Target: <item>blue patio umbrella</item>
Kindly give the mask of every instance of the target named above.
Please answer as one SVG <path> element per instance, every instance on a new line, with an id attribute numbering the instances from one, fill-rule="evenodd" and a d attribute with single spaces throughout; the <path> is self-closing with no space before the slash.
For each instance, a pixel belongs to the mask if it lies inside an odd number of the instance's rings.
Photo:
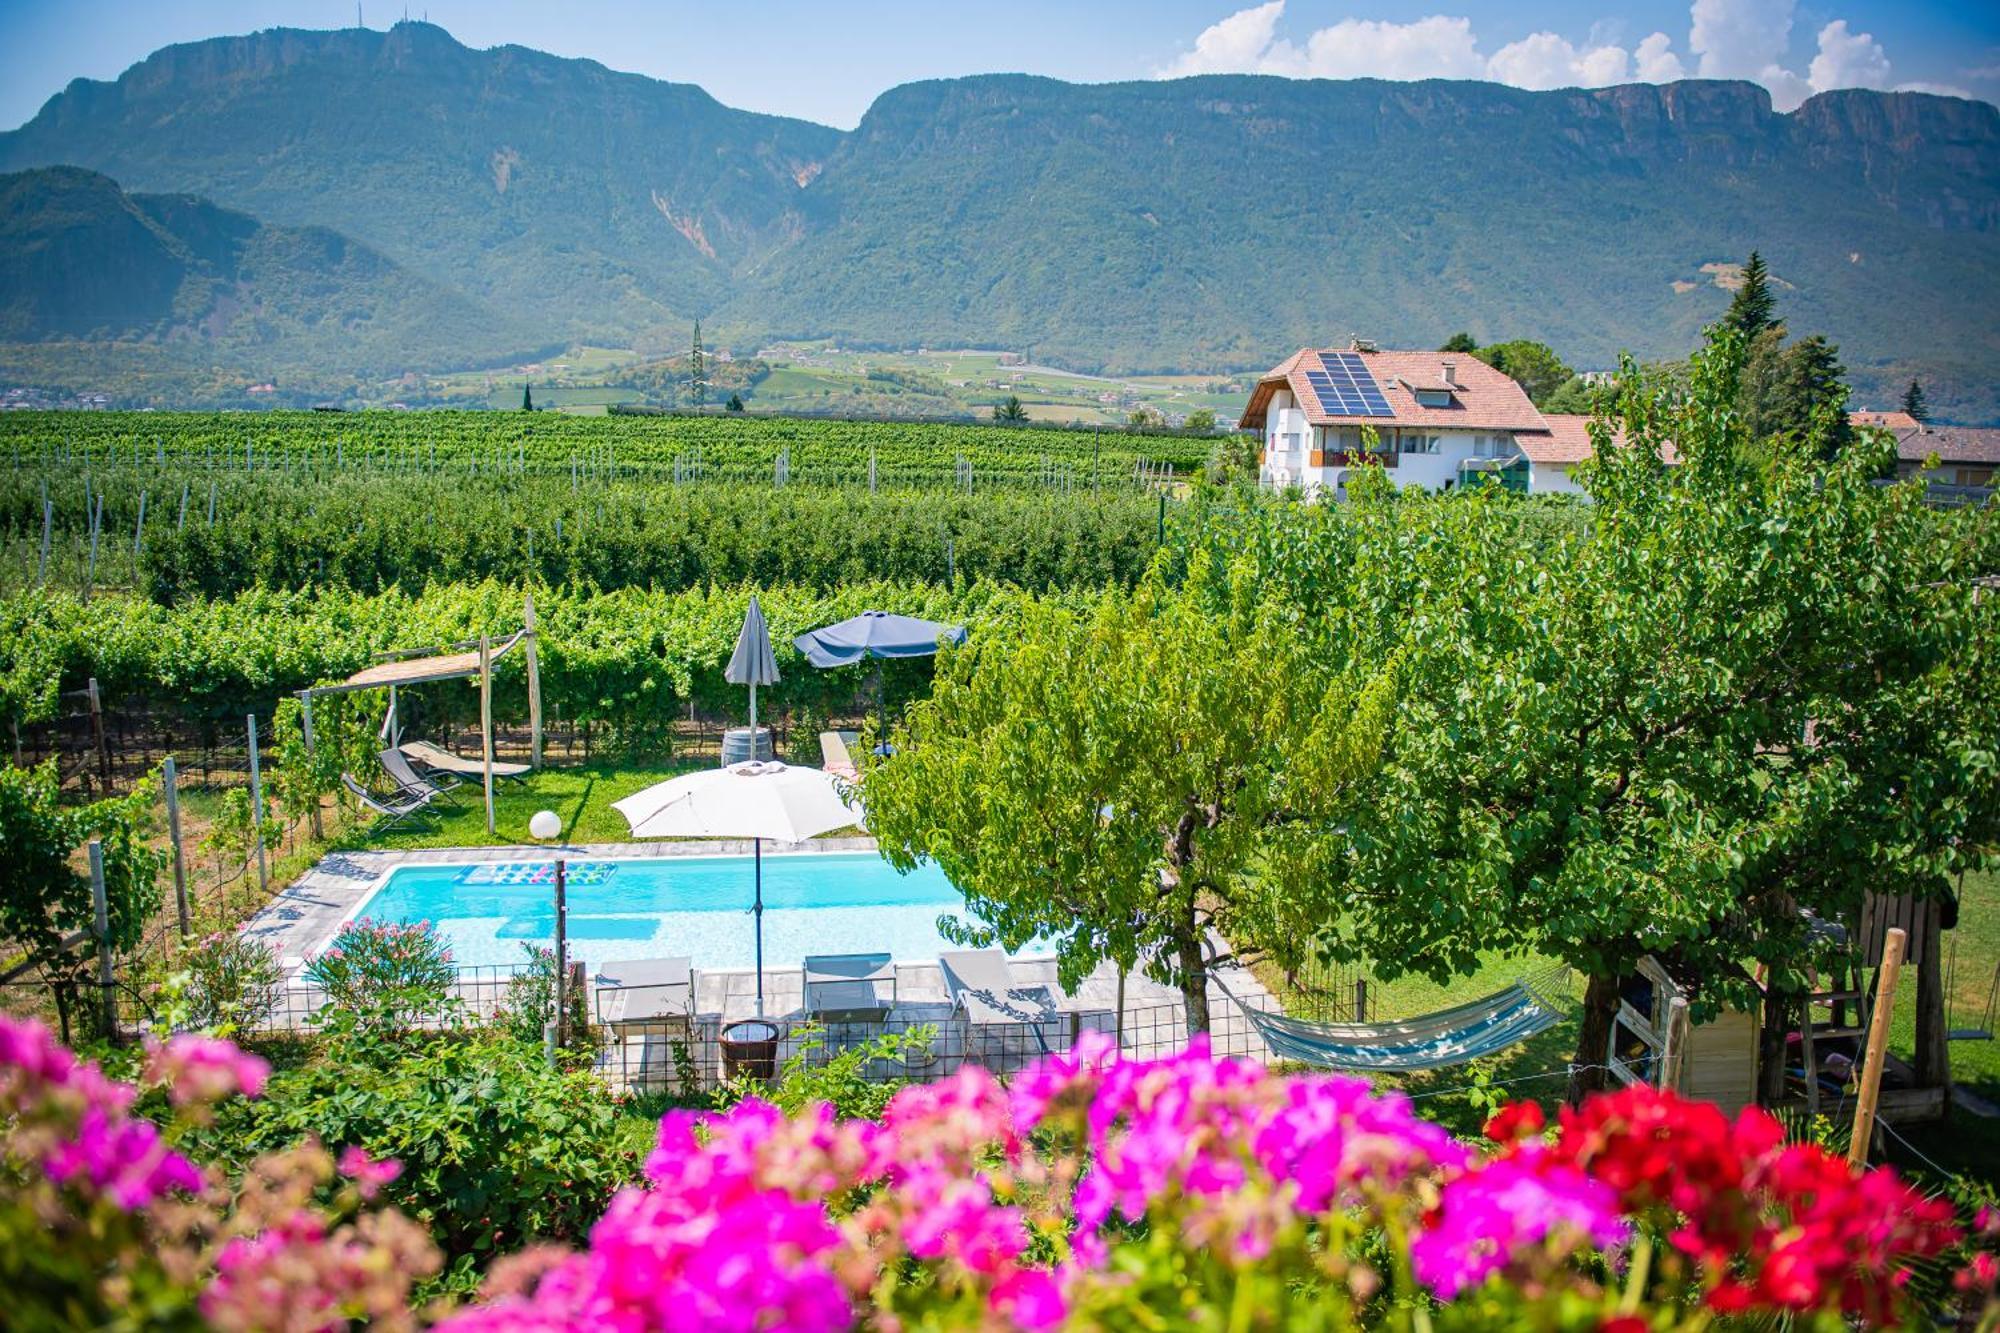
<path id="1" fill-rule="evenodd" d="M 855 664 L 867 658 L 877 659 L 876 690 L 886 732 L 886 705 L 879 664 L 881 660 L 935 655 L 941 640 L 963 645 L 966 638 L 966 628 L 923 619 L 868 609 L 855 617 L 796 636 L 795 644 L 813 666 L 825 669 Z"/>

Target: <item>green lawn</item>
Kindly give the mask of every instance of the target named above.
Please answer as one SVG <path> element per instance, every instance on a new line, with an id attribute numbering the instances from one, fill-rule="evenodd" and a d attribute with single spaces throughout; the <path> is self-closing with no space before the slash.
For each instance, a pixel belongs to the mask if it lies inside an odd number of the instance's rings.
<path id="1" fill-rule="evenodd" d="M 685 762 L 655 767 L 636 767 L 602 762 L 582 767 L 548 768 L 520 779 L 495 781 L 495 833 L 487 835 L 482 790 L 477 780 L 463 784 L 419 818 L 383 831 L 371 824 L 356 830 L 348 845 L 376 848 L 458 847 L 533 844 L 527 828 L 530 818 L 541 809 L 552 809 L 563 819 L 565 840 L 576 843 L 629 841 L 630 828 L 610 804 L 650 785 L 708 765 L 700 762 Z"/>

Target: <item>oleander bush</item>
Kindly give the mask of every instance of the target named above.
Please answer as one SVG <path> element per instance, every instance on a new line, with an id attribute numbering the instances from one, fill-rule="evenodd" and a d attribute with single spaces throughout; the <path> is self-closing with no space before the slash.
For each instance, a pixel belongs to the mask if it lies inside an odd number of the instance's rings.
<path id="1" fill-rule="evenodd" d="M 150 1048 L 136 1087 L 72 1056 L 39 1024 L 0 1018 L 0 1263 L 15 1327 L 399 1328 L 434 1321 L 448 1330 L 1062 1328 L 1667 1330 L 1746 1327 L 1995 1326 L 1997 1217 L 1985 1210 L 1964 1227 L 1948 1201 L 1923 1197 L 1886 1168 L 1857 1171 L 1816 1144 L 1792 1143 L 1762 1110 L 1735 1115 L 1642 1086 L 1594 1098 L 1550 1127 L 1525 1103 L 1496 1114 L 1481 1145 L 1460 1141 L 1357 1078 L 1277 1075 L 1246 1061 L 1211 1058 L 1203 1042 L 1163 1061 L 1126 1061 L 1096 1035 L 1002 1084 L 978 1066 L 894 1093 L 877 1120 L 839 1118 L 825 1102 L 789 1114 L 752 1098 L 719 1115 L 669 1112 L 640 1179 L 572 1177 L 571 1153 L 611 1134 L 573 1119 L 574 1090 L 469 1040 L 412 1048 L 363 1090 L 321 1074 L 306 1097 L 222 1040 L 186 1036 Z M 445 1249 L 482 1248 L 474 1217 L 491 1199 L 493 1232 L 528 1225 L 584 1245 L 535 1247 L 492 1264 L 479 1297 L 454 1309 L 411 1301 L 441 1264 L 437 1245 L 411 1218 L 456 1220 Z M 202 1163 L 202 1149 L 229 1142 L 240 1155 L 303 1139 L 305 1147 L 239 1164 Z M 477 1108 L 443 1092 L 483 1075 L 490 1083 Z M 508 1208 L 578 1208 L 567 1228 Z"/>

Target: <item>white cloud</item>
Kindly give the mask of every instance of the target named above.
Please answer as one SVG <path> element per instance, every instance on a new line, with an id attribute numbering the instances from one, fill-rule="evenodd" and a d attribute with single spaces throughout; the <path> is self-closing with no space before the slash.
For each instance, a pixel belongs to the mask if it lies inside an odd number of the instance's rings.
<path id="1" fill-rule="evenodd" d="M 1286 0 L 1271 0 L 1264 4 L 1239 11 L 1206 28 L 1197 38 L 1193 50 L 1182 54 L 1160 74 L 1164 77 L 1177 77 L 1194 74 L 1255 72 L 1292 74 L 1300 71 L 1289 68 L 1274 68 L 1271 63 L 1296 64 L 1296 50 L 1277 38 L 1277 25 L 1283 13 Z"/>
<path id="2" fill-rule="evenodd" d="M 1545 89 L 1576 86 L 1594 87 L 1630 81 L 1632 55 L 1619 45 L 1605 45 L 1581 51 L 1556 33 L 1539 32 L 1501 48 L 1488 63 L 1489 76 L 1500 82 L 1528 89 Z"/>
<path id="3" fill-rule="evenodd" d="M 1846 20 L 1838 19 L 1827 24 L 1818 34 L 1818 52 L 1809 67 L 1808 79 L 1815 91 L 1853 87 L 1880 89 L 1889 86 L 1890 63 L 1882 47 L 1870 33 L 1852 33 Z"/>
<path id="4" fill-rule="evenodd" d="M 1371 77 L 1394 79 L 1451 78 L 1485 78 L 1486 64 L 1479 55 L 1469 19 L 1429 16 L 1409 23 L 1348 19 L 1315 31 L 1306 42 L 1307 66 L 1312 76 L 1328 78 Z"/>
<path id="5" fill-rule="evenodd" d="M 1667 82 L 1689 77 L 1752 80 L 1768 89 L 1777 110 L 1791 110 L 1815 92 L 1844 87 L 1891 88 L 1889 57 L 1872 34 L 1854 31 L 1846 19 L 1833 19 L 1818 31 L 1817 52 L 1803 76 L 1787 66 L 1797 0 L 1692 0 L 1685 61 L 1667 34 L 1656 30 L 1628 49 L 1616 19 L 1599 20 L 1581 46 L 1556 33 L 1543 30 L 1504 45 L 1487 58 L 1468 18 L 1434 15 L 1407 22 L 1348 18 L 1308 33 L 1301 44 L 1282 33 L 1286 0 L 1269 0 L 1231 14 L 1202 31 L 1192 47 L 1159 71 L 1161 78 L 1203 73 L 1250 72 L 1296 77 L 1413 79 L 1434 78 L 1488 79 L 1523 88 L 1596 87 L 1630 81 Z M 1951 85 L 1906 83 L 1900 88 L 1958 96 L 1971 95 Z"/>
<path id="6" fill-rule="evenodd" d="M 1794 0 L 1692 0 L 1689 48 L 1698 58 L 1698 73 L 1703 78 L 1764 80 L 1786 53 L 1793 21 Z"/>
<path id="7" fill-rule="evenodd" d="M 1664 32 L 1654 32 L 1642 40 L 1635 49 L 1633 55 L 1636 79 L 1643 82 L 1671 82 L 1685 78 L 1685 69 L 1678 55 L 1673 52 L 1671 40 Z"/>

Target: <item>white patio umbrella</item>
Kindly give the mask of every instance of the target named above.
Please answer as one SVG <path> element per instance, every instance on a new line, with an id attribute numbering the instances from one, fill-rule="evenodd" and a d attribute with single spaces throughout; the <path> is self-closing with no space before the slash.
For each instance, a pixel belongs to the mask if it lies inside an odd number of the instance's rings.
<path id="1" fill-rule="evenodd" d="M 725 669 L 725 679 L 731 683 L 749 685 L 749 724 L 752 734 L 752 755 L 756 752 L 755 734 L 757 729 L 757 686 L 776 684 L 780 679 L 766 622 L 757 598 L 753 593 L 731 658 Z"/>
<path id="2" fill-rule="evenodd" d="M 634 837 L 752 838 L 755 854 L 753 913 L 755 917 L 757 1015 L 763 1016 L 762 949 L 761 842 L 766 839 L 797 843 L 844 826 L 862 824 L 864 813 L 844 797 L 826 771 L 771 762 L 746 762 L 726 768 L 700 771 L 659 783 L 612 804 L 627 819 Z"/>

